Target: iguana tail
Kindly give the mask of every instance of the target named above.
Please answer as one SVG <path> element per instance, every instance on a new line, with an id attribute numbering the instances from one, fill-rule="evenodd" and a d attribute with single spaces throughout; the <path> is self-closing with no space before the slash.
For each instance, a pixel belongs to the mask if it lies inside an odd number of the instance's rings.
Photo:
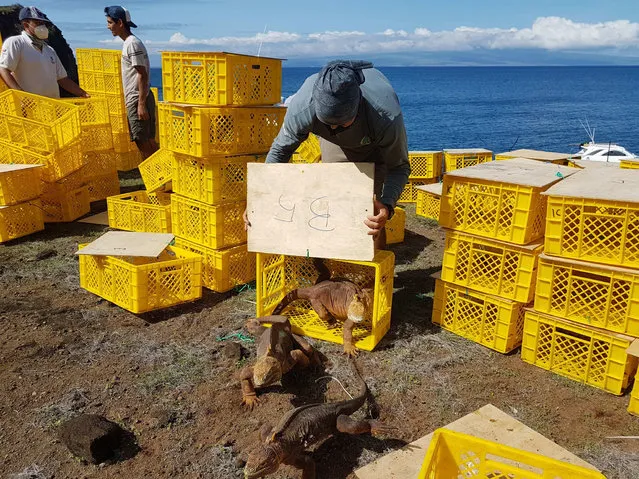
<path id="1" fill-rule="evenodd" d="M 304 294 L 306 288 L 298 288 L 291 291 L 287 294 L 285 296 L 275 308 L 271 314 L 274 315 L 278 315 L 291 303 L 299 299 L 309 299 Z M 321 282 L 326 281 L 331 279 L 331 275 L 330 271 L 322 258 L 313 258 L 313 263 L 318 272 L 318 277 L 315 284 L 319 284 Z"/>
<path id="2" fill-rule="evenodd" d="M 300 288 L 293 290 L 286 294 L 280 302 L 275 308 L 271 314 L 274 315 L 280 315 L 283 310 L 291 303 L 299 299 L 300 299 L 299 294 Z"/>
<path id="3" fill-rule="evenodd" d="M 349 415 L 353 413 L 363 406 L 367 398 L 368 394 L 368 388 L 366 383 L 363 378 L 355 360 L 351 359 L 350 361 L 355 373 L 355 375 L 359 380 L 360 384 L 357 396 L 356 396 L 349 400 L 345 401 L 340 404 L 340 412 L 343 414 Z"/>

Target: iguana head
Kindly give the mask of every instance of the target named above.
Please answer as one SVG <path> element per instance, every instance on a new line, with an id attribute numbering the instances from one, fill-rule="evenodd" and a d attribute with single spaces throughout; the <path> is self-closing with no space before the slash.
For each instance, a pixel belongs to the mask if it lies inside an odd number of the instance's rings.
<path id="1" fill-rule="evenodd" d="M 348 319 L 356 323 L 362 322 L 363 320 L 367 318 L 369 314 L 368 309 L 368 298 L 363 294 L 355 294 L 352 299 L 349 305 L 348 310 Z"/>
<path id="2" fill-rule="evenodd" d="M 283 452 L 279 443 L 261 444 L 257 449 L 250 453 L 244 469 L 244 475 L 245 479 L 254 479 L 264 477 L 277 471 L 283 458 Z"/>
<path id="3" fill-rule="evenodd" d="M 254 386 L 259 388 L 276 383 L 282 379 L 282 368 L 280 362 L 272 356 L 267 355 L 258 358 L 253 368 L 253 382 Z"/>

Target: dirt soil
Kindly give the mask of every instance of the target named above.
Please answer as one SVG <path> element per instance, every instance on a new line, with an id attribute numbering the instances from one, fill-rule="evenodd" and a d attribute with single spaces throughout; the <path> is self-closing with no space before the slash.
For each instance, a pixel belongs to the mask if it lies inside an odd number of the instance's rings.
<path id="1" fill-rule="evenodd" d="M 350 369 L 338 345 L 312 341 L 331 363 L 325 372 L 297 373 L 261 394 L 264 403 L 253 413 L 242 409 L 237 376 L 242 366 L 254 359 L 254 345 L 243 324 L 256 312 L 254 284 L 223 295 L 204 290 L 201 301 L 145 315 L 134 315 L 79 288 L 77 244 L 93 240 L 109 228 L 75 223 L 47 226 L 46 231 L 0 246 L 0 385 L 0 476 L 12 478 L 240 478 L 246 454 L 257 444 L 260 424 L 275 422 L 292 407 L 311 402 L 339 400 L 347 397 L 337 382 L 324 378 L 329 374 L 339 379 L 350 392 L 357 390 Z M 353 470 L 486 404 L 491 403 L 601 469 L 610 478 L 639 478 L 639 439 L 611 440 L 607 436 L 639 436 L 639 419 L 626 413 L 629 396 L 617 397 L 524 363 L 517 352 L 505 356 L 439 329 L 430 322 L 434 282 L 429 276 L 440 269 L 444 235 L 435 223 L 417 217 L 409 206 L 405 243 L 391 247 L 397 257 L 391 330 L 373 352 L 362 352 L 360 362 L 366 380 L 378 404 L 381 419 L 398 429 L 392 438 L 337 436 L 329 439 L 314 450 L 318 478 L 355 478 Z M 63 421 L 79 413 L 96 413 L 111 419 L 135 434 L 139 448 L 100 466 L 88 464 L 73 456 L 58 439 L 57 429 Z M 301 478 L 298 471 L 284 467 L 271 478 Z M 227 345 L 232 342 L 242 343 L 241 357 Z"/>

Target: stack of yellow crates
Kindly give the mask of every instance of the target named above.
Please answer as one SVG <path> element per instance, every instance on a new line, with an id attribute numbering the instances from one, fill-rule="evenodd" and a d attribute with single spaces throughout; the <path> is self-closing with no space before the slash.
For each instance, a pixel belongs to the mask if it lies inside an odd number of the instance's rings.
<path id="1" fill-rule="evenodd" d="M 246 172 L 248 162 L 263 161 L 283 122 L 286 108 L 274 106 L 281 99 L 281 60 L 269 58 L 214 52 L 162 52 L 162 66 L 164 102 L 159 104 L 160 141 L 163 148 L 143 164 L 142 171 L 147 189 L 166 188 L 171 181 L 171 226 L 178 246 L 203 256 L 203 286 L 218 292 L 224 292 L 255 279 L 255 255 L 247 252 L 247 238 L 242 216 L 246 206 Z"/>
<path id="2" fill-rule="evenodd" d="M 417 202 L 417 192 L 416 187 L 435 183 L 437 183 L 441 175 L 443 151 L 409 151 L 409 161 L 411 168 L 411 173 L 408 181 L 398 201 L 405 204 Z"/>
<path id="3" fill-rule="evenodd" d="M 523 159 L 515 159 L 507 162 L 491 162 L 449 172 L 444 176 L 439 223 L 447 229 L 441 280 L 437 280 L 432 318 L 433 322 L 457 334 L 502 353 L 508 353 L 521 345 L 525 306 L 532 301 L 537 270 L 537 259 L 543 248 L 541 240 L 544 234 L 546 202 L 542 192 L 564 177 L 575 173 L 574 169 Z"/>
<path id="4" fill-rule="evenodd" d="M 41 190 L 40 171 L 41 167 L 37 165 L 11 164 L 0 164 L 0 244 L 44 229 L 44 219 L 40 200 Z"/>
<path id="5" fill-rule="evenodd" d="M 90 49 L 77 49 L 76 53 L 80 86 L 92 96 L 106 99 L 112 132 L 113 150 L 115 154 L 117 169 L 121 171 L 126 171 L 136 168 L 143 159 L 135 143 L 130 141 L 130 136 L 126 109 L 124 101 L 124 92 L 121 77 L 121 58 L 122 54 L 120 50 Z"/>
<path id="6" fill-rule="evenodd" d="M 60 100 L 48 98 L 16 90 L 8 90 L 0 95 L 0 163 L 9 164 L 42 164 L 41 175 L 43 193 L 41 199 L 45 222 L 71 221 L 87 213 L 90 208 L 88 192 L 83 186 L 80 172 L 84 161 L 82 152 L 80 107 Z"/>
<path id="7" fill-rule="evenodd" d="M 606 168 L 587 168 L 547 190 L 547 215 L 544 254 L 540 256 L 534 309 L 526 312 L 521 359 L 531 364 L 617 395 L 622 394 L 632 380 L 637 367 L 637 359 L 626 351 L 639 332 L 639 172 L 610 167 Z M 639 392 L 634 392 L 629 411 L 639 415 Z"/>

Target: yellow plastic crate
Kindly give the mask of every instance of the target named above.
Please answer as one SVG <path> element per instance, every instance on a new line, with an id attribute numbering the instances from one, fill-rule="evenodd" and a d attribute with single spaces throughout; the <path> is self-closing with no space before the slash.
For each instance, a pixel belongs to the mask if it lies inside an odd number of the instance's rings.
<path id="1" fill-rule="evenodd" d="M 91 178 L 105 175 L 109 173 L 117 172 L 117 155 L 112 151 L 104 151 L 100 152 L 92 151 L 90 152 L 85 152 L 83 156 L 84 158 L 84 166 L 82 170 L 86 178 Z"/>
<path id="2" fill-rule="evenodd" d="M 247 188 L 247 163 L 252 162 L 264 162 L 266 155 L 221 156 L 204 159 L 182 154 L 175 154 L 173 158 L 172 188 L 178 194 L 210 205 L 246 200 Z"/>
<path id="3" fill-rule="evenodd" d="M 37 152 L 45 155 L 57 152 L 75 142 L 80 138 L 80 123 L 79 108 L 66 102 L 12 89 L 0 94 L 0 138 L 17 146 L 30 148 Z"/>
<path id="4" fill-rule="evenodd" d="M 434 183 L 430 185 L 420 186 L 415 187 L 416 193 L 416 215 L 439 221 L 439 217 L 441 205 L 441 199 L 442 183 Z"/>
<path id="5" fill-rule="evenodd" d="M 447 232 L 443 260 L 441 279 L 454 284 L 514 301 L 527 303 L 533 300 L 537 273 L 537 259 L 543 248 L 543 244 L 539 243 L 526 246 L 520 246 L 508 243 L 485 239 L 449 230 Z"/>
<path id="6" fill-rule="evenodd" d="M 79 255 L 80 281 L 81 287 L 127 310 L 137 314 L 196 300 L 201 297 L 202 256 L 169 245 L 158 258 Z"/>
<path id="7" fill-rule="evenodd" d="M 38 197 L 42 194 L 40 178 L 41 167 L 37 166 L 17 164 L 7 165 L 0 163 L 0 206 L 9 206 L 30 200 Z"/>
<path id="8" fill-rule="evenodd" d="M 158 233 L 171 233 L 171 194 L 159 192 L 150 194 L 142 190 L 129 193 L 108 197 L 107 202 L 109 225 L 112 228 L 131 231 Z"/>
<path id="9" fill-rule="evenodd" d="M 66 98 L 62 100 L 79 108 L 81 136 L 81 141 L 84 151 L 101 151 L 113 149 L 112 131 L 111 127 L 108 106 L 106 99 L 101 97 L 92 97 L 90 98 Z"/>
<path id="10" fill-rule="evenodd" d="M 0 138 L 0 164 L 38 164 L 44 166 L 40 170 L 41 180 L 54 182 L 80 169 L 83 165 L 83 158 L 82 149 L 80 143 L 76 142 L 56 153 L 47 155 L 40 154 L 33 151 L 2 140 Z"/>
<path id="11" fill-rule="evenodd" d="M 0 243 L 1 243 L 25 236 L 44 229 L 44 217 L 41 203 L 39 199 L 36 199 L 10 206 L 0 206 Z"/>
<path id="12" fill-rule="evenodd" d="M 435 431 L 426 454 L 418 479 L 460 479 L 464 478 L 495 479 L 606 479 L 604 475 L 597 471 L 557 460 L 549 457 L 507 446 L 477 437 L 441 428 Z"/>
<path id="13" fill-rule="evenodd" d="M 639 337 L 639 271 L 619 268 L 611 268 L 595 264 L 574 261 L 542 255 L 540 258 L 535 296 L 535 310 L 595 327 Z"/>
<path id="14" fill-rule="evenodd" d="M 626 350 L 634 338 L 578 324 L 531 310 L 527 310 L 525 316 L 522 350 L 522 359 L 526 362 L 582 383 L 602 389 L 616 395 L 621 395 L 628 385 L 637 368 L 637 358 L 627 355 Z"/>
<path id="15" fill-rule="evenodd" d="M 119 133 L 129 133 L 129 129 L 127 115 L 127 111 L 124 102 L 124 98 L 123 94 L 114 94 L 92 93 L 92 94 L 106 99 L 108 107 L 111 126 L 112 131 L 114 134 Z"/>
<path id="16" fill-rule="evenodd" d="M 443 155 L 443 151 L 409 151 L 408 157 L 411 168 L 410 179 L 427 179 L 436 178 L 441 175 L 441 171 Z"/>
<path id="17" fill-rule="evenodd" d="M 217 52 L 185 52 L 171 51 L 162 53 L 162 76 L 163 92 L 165 101 L 191 104 L 223 106 L 230 105 L 238 106 L 253 105 L 273 105 L 281 100 L 282 60 L 278 59 Z"/>
<path id="18" fill-rule="evenodd" d="M 629 403 L 627 410 L 631 415 L 639 416 L 639 383 L 638 379 L 635 374 L 634 386 L 631 391 Z"/>
<path id="19" fill-rule="evenodd" d="M 202 246 L 176 236 L 175 245 L 181 248 L 192 252 L 201 255 L 203 259 L 202 268 L 202 286 L 206 288 L 220 293 L 228 291 L 239 285 L 255 280 L 256 274 L 256 253 L 248 252 L 246 244 L 218 250 Z"/>
<path id="20" fill-rule="evenodd" d="M 454 149 L 444 150 L 445 171 L 448 172 L 492 161 L 493 159 L 493 154 L 491 150 L 481 149 Z"/>
<path id="21" fill-rule="evenodd" d="M 166 149 L 160 149 L 153 154 L 141 163 L 138 167 L 147 191 L 151 192 L 159 190 L 162 191 L 172 189 L 173 164 L 175 153 Z"/>
<path id="22" fill-rule="evenodd" d="M 44 223 L 61 222 L 71 222 L 85 215 L 90 212 L 90 200 L 87 186 L 82 186 L 78 188 L 70 191 L 65 191 L 64 188 L 55 188 L 53 192 L 49 192 L 42 195 L 41 199 L 44 215 Z"/>
<path id="23" fill-rule="evenodd" d="M 84 172 L 84 166 L 82 168 L 55 182 L 42 182 L 42 195 L 46 197 L 47 196 L 52 198 L 51 202 L 55 202 L 56 199 L 65 197 L 73 191 L 86 185 L 87 181 Z"/>
<path id="24" fill-rule="evenodd" d="M 85 90 L 90 93 L 96 93 L 123 94 L 123 88 L 121 78 L 121 62 L 122 52 L 119 50 L 95 49 L 77 49 L 76 54 L 78 69 L 79 84 Z"/>
<path id="25" fill-rule="evenodd" d="M 403 208 L 398 207 L 394 209 L 394 214 L 391 220 L 387 221 L 385 226 L 386 236 L 386 244 L 392 244 L 404 242 L 405 230 L 406 214 Z"/>
<path id="26" fill-rule="evenodd" d="M 96 176 L 87 179 L 87 185 L 89 194 L 89 198 L 91 202 L 103 200 L 109 197 L 120 195 L 120 183 L 117 171 L 116 171 L 102 175 Z"/>
<path id="27" fill-rule="evenodd" d="M 444 175 L 439 222 L 441 226 L 476 235 L 521 244 L 527 244 L 543 237 L 546 217 L 546 198 L 541 195 L 541 188 L 455 176 Z"/>
<path id="28" fill-rule="evenodd" d="M 112 133 L 113 150 L 118 153 L 125 153 L 138 150 L 137 144 L 131 140 L 130 134 L 128 130 L 120 133 Z"/>
<path id="29" fill-rule="evenodd" d="M 485 346 L 501 353 L 507 353 L 521 346 L 525 304 L 512 301 L 483 293 L 437 279 L 433 304 L 432 322 L 460 336 Z"/>
<path id="30" fill-rule="evenodd" d="M 438 180 L 434 179 L 416 180 L 409 180 L 406 184 L 397 202 L 405 204 L 417 202 L 417 194 L 418 190 L 416 187 L 435 183 Z"/>
<path id="31" fill-rule="evenodd" d="M 639 203 L 634 203 L 554 196 L 549 196 L 545 238 L 545 252 L 550 255 L 621 266 L 639 268 Z"/>
<path id="32" fill-rule="evenodd" d="M 374 302 L 371 317 L 357 324 L 353 332 L 353 338 L 357 348 L 370 351 L 374 348 L 390 328 L 395 258 L 393 253 L 388 251 L 378 251 L 372 261 L 368 262 L 337 260 L 326 260 L 326 265 L 335 277 L 346 278 L 362 287 L 374 287 Z M 314 266 L 312 258 L 257 253 L 257 317 L 269 315 L 285 295 L 292 290 L 299 287 L 307 287 L 315 284 L 319 273 Z M 295 333 L 340 344 L 343 342 L 341 325 L 333 329 L 329 329 L 327 324 L 321 321 L 309 303 L 305 301 L 297 301 L 286 308 L 283 313 L 288 316 Z"/>
<path id="33" fill-rule="evenodd" d="M 285 107 L 244 107 L 240 108 L 226 107 L 194 107 L 160 103 L 158 109 L 160 125 L 160 141 L 164 147 L 176 152 L 201 157 L 207 157 L 215 155 L 234 155 L 267 153 L 283 122 L 286 109 Z"/>
<path id="34" fill-rule="evenodd" d="M 155 128 L 155 140 L 159 147 L 160 142 L 159 141 L 159 123 L 158 104 L 160 100 L 159 95 L 159 89 L 156 87 L 151 87 L 150 89 L 154 96 L 155 102 L 155 117 L 156 121 Z"/>
<path id="35" fill-rule="evenodd" d="M 316 163 L 321 161 L 321 157 L 320 142 L 317 136 L 311 133 L 310 133 L 307 139 L 299 145 L 290 163 Z"/>
<path id="36" fill-rule="evenodd" d="M 620 160 L 619 166 L 623 169 L 639 169 L 639 161 L 635 160 Z"/>
<path id="37" fill-rule="evenodd" d="M 143 160 L 141 152 L 136 148 L 130 151 L 122 153 L 116 152 L 115 154 L 117 171 L 129 171 L 138 167 Z"/>
<path id="38" fill-rule="evenodd" d="M 182 238 L 213 249 L 222 249 L 241 244 L 247 242 L 247 236 L 242 217 L 247 202 L 227 203 L 220 205 L 209 205 L 175 194 L 172 198 L 171 210 L 173 233 Z"/>

